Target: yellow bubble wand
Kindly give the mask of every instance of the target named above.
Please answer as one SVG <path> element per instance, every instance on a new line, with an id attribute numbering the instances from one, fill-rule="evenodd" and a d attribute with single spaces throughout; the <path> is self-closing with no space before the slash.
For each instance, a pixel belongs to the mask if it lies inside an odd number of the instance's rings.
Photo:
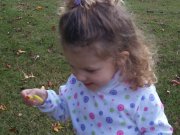
<path id="1" fill-rule="evenodd" d="M 40 96 L 36 95 L 31 95 L 33 96 L 26 96 L 26 99 L 34 101 L 35 100 L 39 101 L 41 104 L 43 101 L 43 100 Z"/>

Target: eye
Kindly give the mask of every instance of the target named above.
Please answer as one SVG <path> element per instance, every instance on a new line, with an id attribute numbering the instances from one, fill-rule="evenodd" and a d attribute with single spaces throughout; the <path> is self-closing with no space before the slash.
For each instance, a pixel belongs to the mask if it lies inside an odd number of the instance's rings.
<path id="1" fill-rule="evenodd" d="M 74 66 L 70 65 L 71 71 L 74 72 L 75 72 L 75 70 Z"/>
<path id="2" fill-rule="evenodd" d="M 70 69 L 74 69 L 74 65 L 73 67 L 70 63 L 69 66 L 72 68 Z"/>
<path id="3" fill-rule="evenodd" d="M 98 70 L 92 69 L 85 69 L 85 71 L 89 73 L 93 73 L 97 71 Z"/>

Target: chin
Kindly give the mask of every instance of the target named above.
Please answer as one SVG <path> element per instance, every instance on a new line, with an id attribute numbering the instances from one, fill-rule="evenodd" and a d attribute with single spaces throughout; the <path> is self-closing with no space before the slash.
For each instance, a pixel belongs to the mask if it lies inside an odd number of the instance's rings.
<path id="1" fill-rule="evenodd" d="M 94 86 L 87 86 L 88 89 L 92 91 L 97 91 L 99 88 L 100 87 Z"/>
<path id="2" fill-rule="evenodd" d="M 98 86 L 94 86 L 90 87 L 87 87 L 88 89 L 95 92 L 96 91 L 100 90 L 102 87 Z"/>

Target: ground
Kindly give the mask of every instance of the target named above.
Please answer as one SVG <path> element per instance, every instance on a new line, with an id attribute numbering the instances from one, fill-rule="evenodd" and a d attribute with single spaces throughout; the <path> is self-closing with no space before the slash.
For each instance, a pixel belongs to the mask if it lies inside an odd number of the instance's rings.
<path id="1" fill-rule="evenodd" d="M 70 73 L 70 69 L 62 54 L 58 36 L 58 21 L 59 17 L 57 14 L 58 10 L 58 6 L 61 6 L 61 2 L 54 0 L 49 1 L 47 0 L 42 1 L 32 0 L 27 1 L 25 0 L 4 0 L 0 2 L 0 64 L 0 116 L 0 135 L 5 135 L 16 134 L 23 135 L 27 134 L 32 135 L 54 135 L 62 133 L 64 135 L 73 134 L 70 122 L 61 125 L 63 128 L 58 131 L 59 125 L 51 126 L 56 122 L 41 113 L 34 107 L 27 107 L 22 101 L 20 94 L 21 89 L 36 87 L 43 87 L 57 90 L 60 84 L 64 83 L 67 77 Z M 165 107 L 165 113 L 166 113 L 170 123 L 174 127 L 175 135 L 180 135 L 180 110 L 179 106 L 180 102 L 179 85 L 176 85 L 180 78 L 180 58 L 179 54 L 180 46 L 180 9 L 179 11 L 180 4 L 179 0 L 125 0 L 126 5 L 135 18 L 135 20 L 140 29 L 144 31 L 148 40 L 156 42 L 157 53 L 159 58 L 157 64 L 157 73 L 158 77 L 157 90 Z"/>

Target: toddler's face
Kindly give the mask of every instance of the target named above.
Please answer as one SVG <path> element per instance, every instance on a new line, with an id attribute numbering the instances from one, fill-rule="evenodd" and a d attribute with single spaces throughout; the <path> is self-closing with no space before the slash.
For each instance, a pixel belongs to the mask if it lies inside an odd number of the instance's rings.
<path id="1" fill-rule="evenodd" d="M 72 71 L 73 73 L 77 78 L 80 81 L 89 89 L 95 91 L 101 87 L 107 84 L 112 78 L 116 71 L 116 67 L 113 58 L 109 58 L 105 60 L 102 59 L 98 57 L 97 56 L 94 52 L 87 47 L 80 48 L 80 47 L 76 49 L 64 48 L 64 53 L 67 60 L 72 68 Z"/>

